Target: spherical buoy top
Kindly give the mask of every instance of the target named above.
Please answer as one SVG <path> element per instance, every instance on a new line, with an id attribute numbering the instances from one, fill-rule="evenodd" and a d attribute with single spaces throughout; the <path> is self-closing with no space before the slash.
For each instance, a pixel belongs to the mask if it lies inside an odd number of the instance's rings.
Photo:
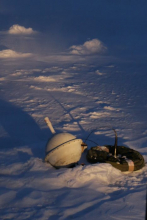
<path id="1" fill-rule="evenodd" d="M 57 167 L 67 167 L 78 162 L 80 160 L 83 149 L 81 145 L 82 145 L 83 141 L 80 139 L 78 139 L 73 135 L 69 133 L 60 133 L 58 134 L 54 134 L 52 138 L 47 143 L 45 152 L 46 154 L 45 161 L 50 163 L 52 166 Z"/>

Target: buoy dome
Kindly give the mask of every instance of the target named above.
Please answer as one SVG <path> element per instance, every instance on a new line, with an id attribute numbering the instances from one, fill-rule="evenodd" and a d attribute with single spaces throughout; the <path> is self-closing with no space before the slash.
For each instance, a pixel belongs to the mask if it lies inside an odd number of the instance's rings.
<path id="1" fill-rule="evenodd" d="M 56 134 L 48 141 L 45 152 L 46 154 L 45 161 L 56 167 L 62 167 L 71 165 L 78 162 L 80 160 L 82 152 L 82 148 L 81 145 L 83 141 L 80 139 L 78 139 L 73 135 L 69 133 L 58 133 L 60 134 Z"/>

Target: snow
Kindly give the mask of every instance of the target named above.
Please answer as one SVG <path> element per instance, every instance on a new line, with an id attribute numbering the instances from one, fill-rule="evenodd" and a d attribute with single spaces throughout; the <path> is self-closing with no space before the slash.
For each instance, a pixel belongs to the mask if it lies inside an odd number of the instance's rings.
<path id="1" fill-rule="evenodd" d="M 124 145 L 139 151 L 147 162 L 147 104 L 146 91 L 147 85 L 145 44 L 146 40 L 146 32 L 142 29 L 145 23 L 146 13 L 143 1 L 135 1 L 116 3 L 115 8 L 112 3 L 107 3 L 109 7 L 105 8 L 105 3 L 96 3 L 99 7 L 90 6 L 88 0 L 84 10 L 78 6 L 81 4 L 75 1 L 79 11 L 72 5 L 70 8 L 66 0 L 57 10 L 54 3 L 49 2 L 53 7 L 48 13 L 45 0 L 32 11 L 32 2 L 29 9 L 23 1 L 23 7 L 17 4 L 14 10 L 13 3 L 9 1 L 10 9 L 6 7 L 7 3 L 3 1 L 0 12 L 4 22 L 0 31 L 1 38 L 0 43 L 0 167 L 0 219 L 35 220 L 60 220 L 73 219 L 84 220 L 88 219 L 111 220 L 120 220 L 124 219 L 131 220 L 145 220 L 147 165 L 141 170 L 130 173 L 123 173 L 108 164 L 89 164 L 86 160 L 86 150 L 82 155 L 79 164 L 85 163 L 84 167 L 79 165 L 73 168 L 54 169 L 50 164 L 44 162 L 46 143 L 52 135 L 44 121 L 44 117 L 49 117 L 56 132 L 68 132 L 83 140 L 92 132 L 87 143 L 89 148 L 96 145 L 91 140 L 100 145 L 114 144 L 114 134 L 112 127 L 116 129 L 118 137 L 118 145 Z M 15 16 L 10 25 L 11 15 L 16 9 Z M 90 20 L 84 25 L 87 12 Z M 23 10 L 27 12 L 28 20 L 23 15 Z M 44 15 L 40 14 L 40 7 L 44 9 Z M 60 19 L 55 16 L 55 11 L 59 13 Z M 136 17 L 136 13 L 141 16 L 139 21 Z M 61 23 L 65 24 L 62 31 L 60 27 Z M 69 7 L 66 17 L 64 12 Z M 88 7 L 93 7 L 92 13 Z M 110 22 L 105 18 L 110 16 Z M 14 30 L 12 35 L 8 30 Z M 101 27 L 98 25 L 101 18 Z M 106 49 L 105 54 L 102 49 Z M 77 13 L 75 18 L 75 10 Z"/>
<path id="2" fill-rule="evenodd" d="M 10 34 L 32 34 L 35 32 L 31 29 L 33 28 L 26 28 L 17 24 L 16 24 L 12 26 L 11 26 L 8 32 Z"/>
<path id="3" fill-rule="evenodd" d="M 84 140 L 93 129 L 97 129 L 91 134 L 90 139 L 101 144 L 114 144 L 114 134 L 110 127 L 115 127 L 119 138 L 119 145 L 126 145 L 140 151 L 144 156 L 146 161 L 146 145 L 147 141 L 146 134 L 147 129 L 145 121 L 146 115 L 145 111 L 146 105 L 145 88 L 139 85 L 140 76 L 134 75 L 133 79 L 124 67 L 121 74 L 117 75 L 117 71 L 121 71 L 122 65 L 117 62 L 114 67 L 110 68 L 106 67 L 107 63 L 102 64 L 100 68 L 105 70 L 106 75 L 95 75 L 95 71 L 96 67 L 83 66 L 79 64 L 74 68 L 62 65 L 52 71 L 45 62 L 45 68 L 42 67 L 35 69 L 31 67 L 27 70 L 14 65 L 14 70 L 5 70 L 1 71 L 1 84 L 0 119 L 1 123 L 0 127 L 1 141 L 1 178 L 0 186 L 1 194 L 0 199 L 2 219 L 90 219 L 95 219 L 98 215 L 100 219 L 144 219 L 145 213 L 145 203 L 147 170 L 147 166 L 137 172 L 125 174 L 114 168 L 108 164 L 97 164 L 91 165 L 86 162 L 86 151 L 82 156 L 80 163 L 85 162 L 85 166 L 78 166 L 71 169 L 63 168 L 58 170 L 54 169 L 51 165 L 44 163 L 45 147 L 47 141 L 51 134 L 44 121 L 44 117 L 48 116 L 57 132 L 68 132 Z M 121 85 L 124 76 L 131 80 L 122 85 Z M 93 143 L 88 142 L 88 146 L 91 147 Z M 142 107 L 139 107 L 139 103 L 142 103 Z"/>

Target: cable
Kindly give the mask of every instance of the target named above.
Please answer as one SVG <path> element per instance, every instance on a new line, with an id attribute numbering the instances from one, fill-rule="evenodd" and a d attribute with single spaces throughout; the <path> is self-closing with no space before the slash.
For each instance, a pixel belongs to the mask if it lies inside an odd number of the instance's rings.
<path id="1" fill-rule="evenodd" d="M 114 142 L 115 150 L 115 154 L 114 155 L 116 159 L 117 144 L 117 134 L 116 130 L 112 127 L 106 126 L 98 128 L 92 130 L 84 140 L 85 144 L 87 140 L 88 140 L 95 143 L 95 144 L 100 145 L 96 143 L 95 142 L 88 139 L 93 132 L 98 130 L 101 129 L 108 128 L 114 131 L 115 135 L 115 144 Z"/>

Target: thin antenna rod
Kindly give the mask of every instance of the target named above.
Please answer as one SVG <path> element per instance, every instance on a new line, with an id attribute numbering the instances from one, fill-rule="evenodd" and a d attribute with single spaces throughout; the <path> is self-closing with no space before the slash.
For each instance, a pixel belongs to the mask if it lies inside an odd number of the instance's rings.
<path id="1" fill-rule="evenodd" d="M 117 134 L 114 128 L 113 130 L 115 134 L 115 141 L 114 148 L 115 146 L 114 157 L 116 158 L 117 145 Z"/>
<path id="2" fill-rule="evenodd" d="M 55 134 L 56 133 L 53 127 L 51 122 L 48 117 L 45 117 L 44 119 L 52 134 Z"/>

